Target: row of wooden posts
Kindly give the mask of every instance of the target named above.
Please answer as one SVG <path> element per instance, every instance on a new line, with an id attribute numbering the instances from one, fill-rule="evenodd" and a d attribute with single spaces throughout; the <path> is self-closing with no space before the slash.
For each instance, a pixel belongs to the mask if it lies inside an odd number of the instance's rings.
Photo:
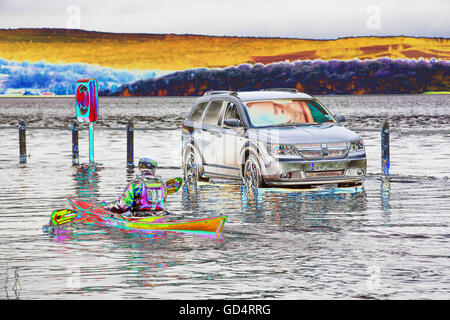
<path id="1" fill-rule="evenodd" d="M 381 129 L 381 169 L 382 177 L 389 177 L 390 162 L 389 137 L 389 125 L 388 121 L 383 121 Z M 133 121 L 129 120 L 126 127 L 127 139 L 127 152 L 126 163 L 127 167 L 134 167 L 134 126 Z M 20 151 L 19 158 L 20 163 L 26 163 L 27 159 L 26 146 L 26 124 L 24 121 L 20 121 L 19 126 L 19 147 Z M 79 165 L 78 129 L 78 122 L 72 122 L 72 161 L 73 165 Z"/>
<path id="2" fill-rule="evenodd" d="M 127 139 L 127 150 L 126 163 L 127 167 L 134 167 L 134 124 L 132 120 L 129 120 L 126 127 Z M 25 121 L 19 121 L 19 163 L 27 163 L 26 140 L 26 125 Z M 79 165 L 79 152 L 78 135 L 79 127 L 78 122 L 72 122 L 71 131 L 72 129 L 72 164 L 75 166 Z"/>

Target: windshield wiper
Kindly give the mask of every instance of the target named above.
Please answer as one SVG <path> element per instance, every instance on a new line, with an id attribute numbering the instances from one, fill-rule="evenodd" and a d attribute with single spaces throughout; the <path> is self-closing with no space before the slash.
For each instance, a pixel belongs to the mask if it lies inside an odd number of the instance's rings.
<path id="1" fill-rule="evenodd" d="M 274 127 L 281 126 L 279 127 L 292 126 L 309 126 L 316 125 L 320 125 L 323 123 L 318 123 L 316 122 L 312 123 L 294 122 L 286 122 L 284 123 L 280 123 L 269 125 L 264 126 L 267 127 Z"/>
<path id="2" fill-rule="evenodd" d="M 285 122 L 287 123 L 279 124 L 279 126 L 305 126 L 316 125 L 320 123 L 311 123 L 295 122 Z"/>

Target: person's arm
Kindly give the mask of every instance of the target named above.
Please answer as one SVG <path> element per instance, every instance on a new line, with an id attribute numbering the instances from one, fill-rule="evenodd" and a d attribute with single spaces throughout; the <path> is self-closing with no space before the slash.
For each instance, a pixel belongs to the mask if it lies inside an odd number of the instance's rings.
<path id="1" fill-rule="evenodd" d="M 136 183 L 132 182 L 127 185 L 127 186 L 122 194 L 119 198 L 119 199 L 108 204 L 107 203 L 105 207 L 104 208 L 112 212 L 117 213 L 123 213 L 127 211 L 133 207 L 134 201 L 135 191 L 134 193 L 135 184 Z"/>

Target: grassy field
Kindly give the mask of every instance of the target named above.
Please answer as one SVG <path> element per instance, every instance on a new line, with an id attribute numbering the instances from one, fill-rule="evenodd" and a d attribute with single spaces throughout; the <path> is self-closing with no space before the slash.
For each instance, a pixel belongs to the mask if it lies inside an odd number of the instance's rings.
<path id="1" fill-rule="evenodd" d="M 384 57 L 417 59 L 421 58 L 428 59 L 432 58 L 450 60 L 450 39 L 440 38 L 388 37 L 367 37 L 345 38 L 334 40 L 316 40 L 272 38 L 217 37 L 194 35 L 153 34 L 126 34 L 91 32 L 79 30 L 61 29 L 13 29 L 11 30 L 0 30 L 0 58 L 10 60 L 34 62 L 43 61 L 50 63 L 66 63 L 81 62 L 114 68 L 136 70 L 166 70 L 170 71 L 204 67 L 210 68 L 231 66 L 246 63 L 261 63 L 266 64 L 274 62 L 316 59 L 330 60 L 334 59 L 349 60 L 356 58 L 363 60 Z"/>
<path id="2" fill-rule="evenodd" d="M 428 92 L 424 92 L 424 94 L 444 94 L 449 95 L 450 93 L 450 91 L 426 91 Z"/>

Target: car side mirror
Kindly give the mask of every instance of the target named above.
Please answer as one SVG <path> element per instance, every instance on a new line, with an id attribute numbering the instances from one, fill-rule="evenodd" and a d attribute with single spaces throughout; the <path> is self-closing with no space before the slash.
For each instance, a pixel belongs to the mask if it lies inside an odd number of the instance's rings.
<path id="1" fill-rule="evenodd" d="M 238 119 L 225 119 L 224 121 L 224 125 L 230 127 L 239 127 L 240 125 L 240 120 Z"/>
<path id="2" fill-rule="evenodd" d="M 335 117 L 338 122 L 345 122 L 346 120 L 345 116 L 341 114 L 336 114 Z"/>

